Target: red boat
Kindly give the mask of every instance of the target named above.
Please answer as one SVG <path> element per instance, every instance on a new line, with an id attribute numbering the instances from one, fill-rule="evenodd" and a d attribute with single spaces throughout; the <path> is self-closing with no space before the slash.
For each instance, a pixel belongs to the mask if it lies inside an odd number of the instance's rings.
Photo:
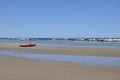
<path id="1" fill-rule="evenodd" d="M 21 47 L 33 47 L 37 45 L 35 44 L 30 44 L 32 43 L 28 44 L 24 44 L 18 45 Z"/>

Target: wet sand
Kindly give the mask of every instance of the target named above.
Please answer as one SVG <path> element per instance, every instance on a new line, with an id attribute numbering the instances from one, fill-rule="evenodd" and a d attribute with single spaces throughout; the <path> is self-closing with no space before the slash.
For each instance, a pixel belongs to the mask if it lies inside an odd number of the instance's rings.
<path id="1" fill-rule="evenodd" d="M 64 47 L 50 46 L 40 46 L 38 45 L 34 47 L 19 47 L 19 44 L 7 43 L 0 43 L 0 50 L 9 50 L 24 51 L 29 51 L 35 53 L 45 53 L 43 54 L 47 53 L 58 54 L 62 54 L 77 55 L 86 55 L 101 56 L 113 56 L 120 57 L 120 49 L 112 48 L 89 48 L 75 47 Z"/>
<path id="2" fill-rule="evenodd" d="M 4 56 L 0 56 L 0 80 L 120 80 L 120 67 L 98 67 L 82 65 L 78 64 L 64 63 L 48 62 L 42 62 L 34 60 L 30 60 L 19 58 Z"/>
<path id="3" fill-rule="evenodd" d="M 91 66 L 80 64 L 66 63 L 58 62 L 60 63 L 54 62 L 45 62 L 29 59 L 19 58 L 8 56 L 0 56 L 0 80 L 120 80 L 120 67 L 109 67 Z M 82 48 L 64 47 L 44 46 L 39 46 L 26 48 L 22 48 L 17 45 L 19 44 L 7 43 L 0 43 L 0 50 L 10 50 L 34 52 L 35 53 L 46 53 L 61 54 L 78 55 L 88 55 L 105 56 L 120 56 L 120 51 L 119 49 L 103 48 Z"/>

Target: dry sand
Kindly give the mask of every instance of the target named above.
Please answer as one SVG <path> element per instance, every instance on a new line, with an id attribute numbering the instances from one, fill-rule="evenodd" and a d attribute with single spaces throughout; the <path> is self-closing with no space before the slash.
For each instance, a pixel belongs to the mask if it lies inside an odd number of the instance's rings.
<path id="1" fill-rule="evenodd" d="M 43 62 L 35 60 L 29 60 L 21 58 L 12 57 L 8 56 L 0 56 L 0 80 L 120 80 L 120 67 L 101 67 L 82 65 L 78 64 L 54 62 Z M 63 54 L 67 54 L 72 55 L 70 54 L 77 55 L 89 55 L 106 56 L 120 56 L 120 50 L 118 49 L 100 48 L 79 48 L 65 47 L 61 47 L 39 46 L 28 48 L 22 48 L 17 45 L 19 44 L 4 43 L 0 43 L 0 50 L 13 50 L 24 51 L 28 51 L 36 53 L 48 53 Z"/>

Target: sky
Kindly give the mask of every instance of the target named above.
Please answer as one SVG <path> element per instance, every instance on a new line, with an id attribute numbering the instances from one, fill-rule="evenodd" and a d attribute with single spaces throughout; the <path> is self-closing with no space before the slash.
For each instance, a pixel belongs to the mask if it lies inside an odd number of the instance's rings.
<path id="1" fill-rule="evenodd" d="M 120 0 L 0 0 L 0 37 L 47 37 L 66 37 L 73 38 L 78 37 L 76 38 L 83 37 L 107 37 L 120 38 Z"/>

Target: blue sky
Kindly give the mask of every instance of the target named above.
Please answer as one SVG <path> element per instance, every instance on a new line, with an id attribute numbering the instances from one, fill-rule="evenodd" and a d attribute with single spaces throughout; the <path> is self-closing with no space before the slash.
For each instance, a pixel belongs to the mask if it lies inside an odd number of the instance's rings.
<path id="1" fill-rule="evenodd" d="M 0 37 L 120 37 L 120 0 L 0 0 Z"/>

